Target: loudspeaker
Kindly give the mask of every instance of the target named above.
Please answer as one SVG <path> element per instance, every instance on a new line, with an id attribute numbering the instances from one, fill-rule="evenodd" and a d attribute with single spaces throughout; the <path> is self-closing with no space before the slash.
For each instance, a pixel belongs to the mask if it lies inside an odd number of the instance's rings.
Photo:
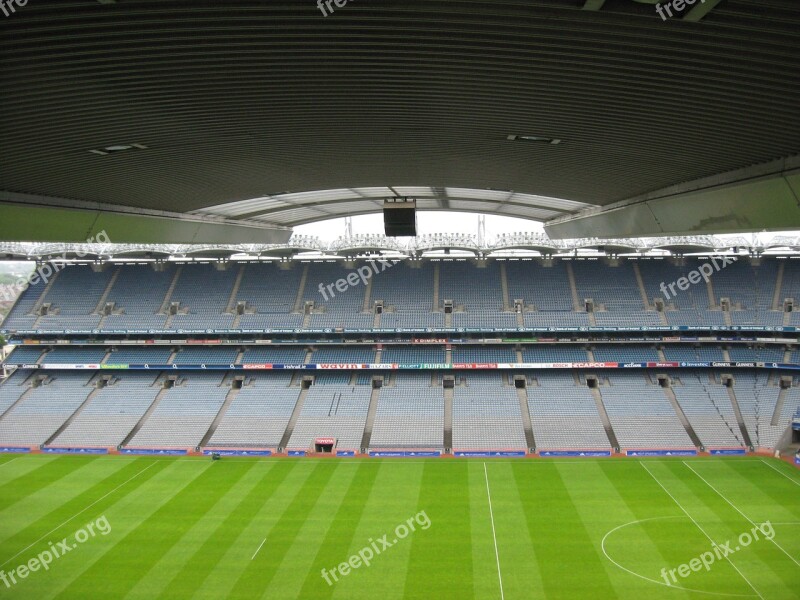
<path id="1" fill-rule="evenodd" d="M 416 200 L 385 200 L 383 209 L 384 215 L 385 235 L 391 237 L 411 237 L 416 236 Z"/>

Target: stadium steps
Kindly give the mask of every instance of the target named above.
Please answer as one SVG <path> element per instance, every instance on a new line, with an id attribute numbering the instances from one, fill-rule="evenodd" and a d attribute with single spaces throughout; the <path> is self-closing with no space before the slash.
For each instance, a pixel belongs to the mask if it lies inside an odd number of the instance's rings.
<path id="1" fill-rule="evenodd" d="M 119 445 L 120 448 L 126 446 L 135 436 L 139 432 L 158 406 L 161 401 L 167 394 L 171 390 L 168 388 L 162 388 L 156 395 L 148 409 L 142 416 L 134 427 Z"/>
<path id="2" fill-rule="evenodd" d="M 35 303 L 31 309 L 29 315 L 34 316 L 41 308 L 46 298 L 59 276 L 62 271 L 55 271 L 55 272 L 44 288 L 40 296 Z M 33 328 L 35 329 L 39 322 L 38 318 Z"/>
<path id="3" fill-rule="evenodd" d="M 638 288 L 640 293 L 644 308 L 644 310 L 652 310 L 650 304 L 645 287 L 642 275 L 637 261 L 631 261 L 633 268 L 634 273 Z"/>
<path id="4" fill-rule="evenodd" d="M 110 279 L 94 310 L 93 310 L 92 314 L 100 314 L 105 304 L 110 293 L 120 274 L 123 267 L 118 267 L 117 269 Z M 103 322 L 105 319 L 104 315 Z"/>
<path id="5" fill-rule="evenodd" d="M 620 446 L 618 440 L 614 431 L 607 412 L 599 388 L 590 388 L 591 393 L 597 407 L 598 412 L 606 432 L 610 444 L 614 451 L 618 453 Z"/>
<path id="6" fill-rule="evenodd" d="M 717 304 L 716 297 L 711 279 L 709 277 L 706 281 L 706 288 L 708 297 L 709 305 L 709 309 L 714 309 L 718 307 Z"/>
<path id="7" fill-rule="evenodd" d="M 729 351 L 726 347 L 725 349 L 722 350 L 723 356 L 723 360 L 726 362 L 731 362 L 731 359 Z"/>
<path id="8" fill-rule="evenodd" d="M 309 390 L 307 389 L 302 389 L 298 396 L 295 406 L 284 433 L 279 443 L 279 451 L 282 451 L 288 444 L 294 431 L 294 428 L 299 418 Z"/>
<path id="9" fill-rule="evenodd" d="M 574 312 L 581 312 L 581 303 L 578 294 L 576 281 L 573 268 L 571 262 L 567 261 L 565 265 L 570 287 L 572 299 L 573 307 Z"/>
<path id="10" fill-rule="evenodd" d="M 452 313 L 445 313 L 445 327 L 448 328 L 452 328 L 453 326 L 452 321 L 453 317 Z"/>
<path id="11" fill-rule="evenodd" d="M 727 389 L 732 406 L 745 444 L 748 448 L 752 448 L 753 446 L 749 433 L 745 424 L 744 420 L 733 386 L 728 386 Z"/>
<path id="12" fill-rule="evenodd" d="M 444 429 L 443 442 L 446 453 L 452 453 L 453 437 L 452 431 L 453 411 L 454 389 L 443 388 L 444 404 Z"/>
<path id="13" fill-rule="evenodd" d="M 785 352 L 783 362 L 786 363 L 791 363 L 792 361 L 792 351 L 788 348 Z M 785 313 L 788 314 L 790 313 Z"/>
<path id="14" fill-rule="evenodd" d="M 299 284 L 296 298 L 293 310 L 293 313 L 299 313 L 303 312 L 304 306 L 304 291 L 307 283 L 309 270 L 309 265 L 307 262 L 304 267 Z M 303 327 L 307 327 L 305 323 Z M 303 321 L 308 320 L 308 317 Z"/>
<path id="15" fill-rule="evenodd" d="M 774 410 L 771 421 L 771 426 L 779 426 L 783 409 L 785 403 L 786 397 L 788 394 L 789 388 L 782 388 L 779 393 Z"/>
<path id="16" fill-rule="evenodd" d="M 239 271 L 233 285 L 229 299 L 224 312 L 227 313 L 232 314 L 236 305 L 238 293 L 245 274 L 246 266 L 242 265 L 239 269 Z"/>
<path id="17" fill-rule="evenodd" d="M 433 273 L 433 289 L 432 308 L 432 312 L 440 312 L 439 302 L 440 304 L 440 267 L 439 263 L 435 263 Z"/>
<path id="18" fill-rule="evenodd" d="M 693 427 L 689 421 L 683 409 L 677 399 L 673 390 L 668 387 L 661 388 L 669 401 L 678 418 L 682 424 L 692 442 L 696 448 L 700 449 L 703 445 L 699 437 L 696 433 Z"/>
<path id="19" fill-rule="evenodd" d="M 786 327 L 790 326 L 792 313 L 788 312 L 784 312 L 783 319 L 783 326 Z"/>
<path id="20" fill-rule="evenodd" d="M 780 261 L 778 269 L 772 303 L 772 310 L 778 311 L 783 309 L 781 298 L 781 294 L 783 282 L 785 266 L 785 261 Z"/>
<path id="21" fill-rule="evenodd" d="M 362 306 L 362 312 L 367 313 L 371 313 L 371 308 L 370 304 L 372 296 L 373 278 L 374 277 L 370 277 L 365 288 L 364 299 Z"/>
<path id="22" fill-rule="evenodd" d="M 516 391 L 519 401 L 527 446 L 529 451 L 533 452 L 535 448 L 535 442 L 530 415 L 527 392 L 526 388 L 516 388 Z"/>
<path id="23" fill-rule="evenodd" d="M 658 347 L 657 350 L 659 361 L 663 362 L 667 362 L 667 360 L 662 347 Z"/>
<path id="24" fill-rule="evenodd" d="M 510 312 L 511 310 L 508 281 L 507 274 L 506 263 L 501 261 L 500 266 L 501 290 L 502 294 L 503 306 L 503 312 Z"/>
<path id="25" fill-rule="evenodd" d="M 732 327 L 732 320 L 729 311 L 723 311 L 724 322 L 726 326 L 730 327 L 731 325 Z"/>
<path id="26" fill-rule="evenodd" d="M 15 409 L 19 405 L 23 402 L 30 396 L 34 389 L 33 387 L 29 385 L 27 390 L 24 391 L 15 402 L 12 403 L 0 416 L 0 422 Z"/>
<path id="27" fill-rule="evenodd" d="M 373 388 L 370 398 L 370 402 L 367 414 L 364 431 L 361 442 L 362 452 L 369 448 L 379 400 L 380 394 L 380 388 Z"/>
<path id="28" fill-rule="evenodd" d="M 308 349 L 304 360 L 304 364 L 311 364 L 311 363 L 313 359 L 314 350 L 312 349 Z M 302 374 L 302 372 L 299 373 Z"/>
<path id="29" fill-rule="evenodd" d="M 382 357 L 382 349 L 377 347 L 375 357 L 375 363 L 381 363 Z"/>
<path id="30" fill-rule="evenodd" d="M 376 329 L 380 328 L 381 326 L 382 313 L 378 313 L 376 312 L 374 316 L 373 323 L 373 328 Z M 370 281 L 370 286 L 371 284 L 371 279 Z"/>
<path id="31" fill-rule="evenodd" d="M 102 388 L 95 387 L 92 391 L 88 393 L 87 397 L 84 401 L 62 425 L 44 442 L 43 446 L 48 446 L 52 444 L 73 422 L 84 410 L 98 394 Z"/>
<path id="32" fill-rule="evenodd" d="M 200 448 L 205 447 L 216 431 L 219 425 L 224 418 L 230 406 L 241 390 L 237 388 L 232 387 L 227 394 L 224 402 L 214 420 L 209 427 L 206 433 L 201 440 L 199 444 Z"/>
<path id="33" fill-rule="evenodd" d="M 176 288 L 181 274 L 183 269 L 183 265 L 179 265 L 176 270 L 170 285 L 166 293 L 163 301 L 159 310 L 157 314 L 167 314 L 173 293 Z M 168 328 L 168 323 L 164 328 Z"/>

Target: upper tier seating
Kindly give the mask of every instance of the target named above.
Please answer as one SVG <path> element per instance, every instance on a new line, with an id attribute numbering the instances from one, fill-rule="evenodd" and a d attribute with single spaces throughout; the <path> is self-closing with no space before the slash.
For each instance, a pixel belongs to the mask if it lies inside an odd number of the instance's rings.
<path id="1" fill-rule="evenodd" d="M 64 267 L 49 289 L 41 283 L 26 289 L 3 324 L 10 330 L 142 330 L 157 329 L 184 330 L 268 329 L 329 328 L 371 329 L 376 325 L 390 329 L 444 328 L 446 321 L 454 328 L 481 329 L 516 329 L 520 316 L 525 327 L 664 327 L 664 319 L 669 326 L 783 326 L 783 298 L 800 298 L 800 265 L 794 260 L 762 258 L 758 267 L 743 258 L 713 274 L 710 287 L 703 282 L 665 294 L 662 289 L 699 268 L 707 259 L 688 259 L 678 267 L 670 259 L 621 259 L 616 267 L 603 260 L 554 260 L 551 267 L 534 260 L 489 261 L 478 267 L 474 261 L 449 259 L 412 265 L 401 262 L 370 276 L 370 296 L 361 280 L 342 291 L 326 289 L 367 264 L 360 260 L 353 265 L 329 261 L 282 263 L 232 263 L 220 271 L 216 264 L 169 264 L 159 272 L 149 265 L 108 264 L 99 272 L 86 265 Z M 780 263 L 786 267 L 777 311 L 772 308 Z M 667 312 L 661 314 L 653 309 L 654 298 L 664 298 Z M 40 302 L 52 305 L 47 316 L 32 314 Z M 453 300 L 455 312 L 447 318 L 442 311 L 445 300 Z M 586 314 L 583 302 L 590 297 L 596 302 L 594 314 Z M 525 308 L 521 316 L 511 312 L 514 300 L 522 300 Z M 790 325 L 800 326 L 800 311 L 787 314 Z M 376 319 L 372 306 L 380 299 L 386 310 Z M 719 307 L 721 298 L 730 299 L 732 311 L 724 313 Z M 641 272 L 647 303 L 643 299 L 635 268 Z M 178 315 L 166 315 L 170 303 L 179 303 Z M 305 302 L 314 302 L 314 313 L 304 316 Z M 506 273 L 508 297 L 503 298 L 503 269 Z M 245 303 L 244 314 L 233 314 L 238 303 Z M 97 313 L 109 304 L 113 314 Z M 574 272 L 575 300 L 569 275 Z M 433 289 L 438 269 L 439 290 Z"/>

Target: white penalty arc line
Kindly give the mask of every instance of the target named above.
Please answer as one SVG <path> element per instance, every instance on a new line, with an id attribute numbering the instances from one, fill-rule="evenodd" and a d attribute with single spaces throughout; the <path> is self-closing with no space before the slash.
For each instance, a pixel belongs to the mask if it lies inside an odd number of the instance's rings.
<path id="1" fill-rule="evenodd" d="M 606 544 L 607 538 L 617 531 L 629 526 L 650 521 L 670 519 L 684 519 L 687 517 L 679 516 L 664 516 L 642 519 L 633 521 L 618 526 L 606 533 L 601 542 L 601 549 L 606 558 L 613 564 L 624 571 L 646 581 L 674 589 L 680 589 L 686 591 L 710 595 L 732 597 L 744 597 L 749 598 L 758 597 L 754 594 L 742 594 L 715 592 L 694 589 L 676 585 L 672 585 L 640 574 L 625 567 L 613 559 L 608 553 L 606 549 Z"/>
<path id="2" fill-rule="evenodd" d="M 0 567 L 4 567 L 13 560 L 58 530 L 65 525 L 69 523 L 118 490 L 130 482 L 137 478 L 146 471 L 157 464 L 159 462 L 153 462 L 127 480 L 116 487 L 91 504 L 86 507 L 59 525 L 43 535 L 35 541 L 25 548 L 18 552 L 0 565 Z"/>
<path id="3" fill-rule="evenodd" d="M 493 516 L 493 511 L 486 463 L 483 463 L 487 491 L 487 495 L 490 515 L 496 560 L 500 590 L 500 594 L 501 600 L 504 600 L 504 592 L 500 567 L 499 554 L 496 536 L 495 522 Z"/>
<path id="4" fill-rule="evenodd" d="M 256 556 L 260 551 L 264 545 L 267 539 L 266 536 L 254 553 L 251 558 L 251 561 L 255 559 Z"/>

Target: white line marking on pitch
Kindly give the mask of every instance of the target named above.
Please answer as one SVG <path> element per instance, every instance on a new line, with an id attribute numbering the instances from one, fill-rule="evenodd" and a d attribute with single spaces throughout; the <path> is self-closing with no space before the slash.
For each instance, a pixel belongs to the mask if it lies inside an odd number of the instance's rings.
<path id="1" fill-rule="evenodd" d="M 716 543 L 688 512 L 656 477 L 652 473 L 642 461 L 640 464 L 654 480 L 687 516 L 708 539 L 713 545 L 717 545 Z M 765 600 L 760 593 L 732 561 L 728 556 L 724 557 L 756 593 L 761 600 Z"/>
<path id="2" fill-rule="evenodd" d="M 254 560 L 254 559 L 259 552 L 261 550 L 265 543 L 267 538 L 265 537 L 264 539 L 258 547 L 258 548 L 252 556 L 250 561 Z"/>
<path id="3" fill-rule="evenodd" d="M 20 457 L 16 457 L 8 461 L 1 463 L 0 462 L 0 467 L 4 466 L 19 459 Z"/>
<path id="4" fill-rule="evenodd" d="M 112 490 L 62 523 L 39 538 L 28 546 L 11 557 L 5 562 L 0 565 L 0 567 L 3 567 L 20 555 L 28 550 L 35 545 L 91 508 L 107 497 L 138 477 L 147 470 L 159 463 L 153 462 L 133 476 Z"/>
<path id="5" fill-rule="evenodd" d="M 500 589 L 501 600 L 504 600 L 504 593 L 500 567 L 499 555 L 496 534 L 490 490 L 486 462 L 483 463 L 486 484 L 488 501 L 490 514 L 496 559 Z"/>
<path id="6" fill-rule="evenodd" d="M 625 567 L 614 560 L 608 553 L 605 547 L 607 538 L 612 534 L 619 530 L 629 526 L 656 520 L 677 519 L 681 519 L 686 518 L 681 516 L 666 516 L 662 517 L 654 517 L 632 521 L 616 527 L 612 529 L 602 538 L 601 547 L 603 553 L 611 563 L 630 574 L 649 582 L 668 587 L 703 594 L 723 596 L 742 597 L 752 598 L 756 596 L 752 594 L 736 594 L 698 590 L 670 584 L 654 579 L 642 575 Z"/>
<path id="7" fill-rule="evenodd" d="M 718 490 L 685 461 L 682 463 L 687 467 L 709 487 L 741 515 L 752 525 L 760 528 L 755 522 L 746 515 Z M 789 554 L 786 550 L 775 541 L 773 535 L 772 539 L 767 538 L 791 560 L 800 568 L 800 562 Z"/>
<path id="8" fill-rule="evenodd" d="M 800 482 L 791 477 L 777 468 L 769 462 L 763 459 L 759 461 L 766 465 L 781 475 L 785 477 L 790 481 L 796 485 L 800 486 Z"/>

